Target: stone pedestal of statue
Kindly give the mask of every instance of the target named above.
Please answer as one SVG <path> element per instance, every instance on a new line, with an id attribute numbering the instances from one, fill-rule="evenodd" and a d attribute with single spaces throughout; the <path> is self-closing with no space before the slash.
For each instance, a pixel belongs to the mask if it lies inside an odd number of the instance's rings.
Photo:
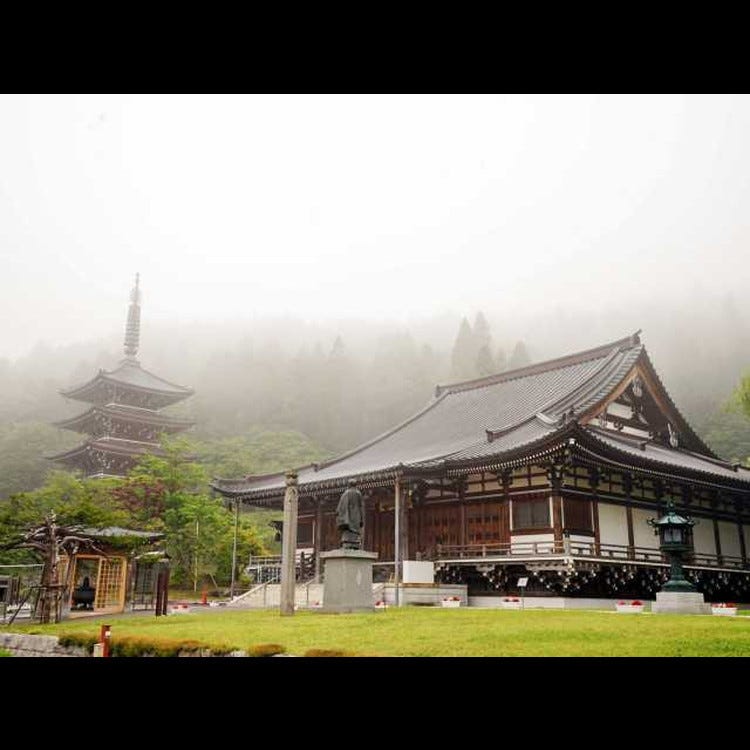
<path id="1" fill-rule="evenodd" d="M 661 591 L 656 594 L 656 600 L 651 609 L 652 613 L 675 614 L 711 614 L 711 609 L 710 604 L 706 604 L 702 593 L 695 591 Z"/>
<path id="2" fill-rule="evenodd" d="M 320 557 L 324 564 L 324 576 L 323 607 L 318 611 L 327 613 L 374 612 L 372 586 L 372 573 L 373 563 L 377 558 L 377 553 L 354 549 L 342 549 L 321 553 Z"/>

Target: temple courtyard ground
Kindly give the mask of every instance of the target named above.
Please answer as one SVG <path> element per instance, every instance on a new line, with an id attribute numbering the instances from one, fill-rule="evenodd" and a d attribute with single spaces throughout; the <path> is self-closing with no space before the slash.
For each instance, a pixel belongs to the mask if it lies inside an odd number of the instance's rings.
<path id="1" fill-rule="evenodd" d="M 214 608 L 163 617 L 125 615 L 106 618 L 89 618 L 47 626 L 31 625 L 13 626 L 12 631 L 46 634 L 83 634 L 96 636 L 103 621 L 111 625 L 112 639 L 126 636 L 149 640 L 192 639 L 204 644 L 247 649 L 270 643 L 282 645 L 288 654 L 303 655 L 313 650 L 353 656 L 606 656 L 750 656 L 750 615 L 742 611 L 739 616 L 624 614 L 600 611 L 511 611 L 471 608 L 450 609 L 419 607 L 391 608 L 369 614 L 333 615 L 301 610 L 291 617 L 281 617 L 277 611 L 236 611 Z"/>

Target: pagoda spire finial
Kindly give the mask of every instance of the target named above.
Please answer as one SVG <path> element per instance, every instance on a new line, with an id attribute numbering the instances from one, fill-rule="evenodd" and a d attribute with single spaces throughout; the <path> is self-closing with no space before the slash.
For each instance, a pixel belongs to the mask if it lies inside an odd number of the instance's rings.
<path id="1" fill-rule="evenodd" d="M 136 361 L 136 355 L 139 349 L 140 327 L 140 302 L 139 273 L 136 273 L 135 281 L 135 285 L 131 291 L 124 343 L 124 352 L 127 359 Z"/>

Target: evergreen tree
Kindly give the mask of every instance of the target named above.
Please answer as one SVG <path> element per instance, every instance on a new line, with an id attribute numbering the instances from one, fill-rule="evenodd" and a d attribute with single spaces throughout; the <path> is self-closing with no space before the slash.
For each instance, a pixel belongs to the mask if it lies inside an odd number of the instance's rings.
<path id="1" fill-rule="evenodd" d="M 492 339 L 489 325 L 483 313 L 480 310 L 476 315 L 472 331 L 474 339 L 474 345 L 478 352 L 482 347 L 486 347 L 491 350 Z"/>
<path id="2" fill-rule="evenodd" d="M 508 369 L 511 370 L 517 369 L 525 366 L 531 363 L 531 360 L 525 345 L 520 339 L 515 345 L 508 364 Z"/>
<path id="3" fill-rule="evenodd" d="M 496 371 L 495 366 L 489 347 L 485 345 L 480 348 L 476 360 L 476 374 L 481 377 L 492 374 Z"/>
<path id="4" fill-rule="evenodd" d="M 492 344 L 492 339 L 489 325 L 483 313 L 480 310 L 476 315 L 474 325 L 472 330 L 476 355 L 474 361 L 474 365 L 475 375 L 480 377 L 492 374 L 495 370 L 495 364 L 492 358 L 491 350 Z"/>
<path id="5" fill-rule="evenodd" d="M 476 352 L 474 344 L 474 337 L 470 326 L 467 319 L 463 316 L 459 329 L 452 351 L 451 358 L 451 373 L 453 377 L 459 380 L 469 379 L 475 376 L 475 370 Z"/>
<path id="6" fill-rule="evenodd" d="M 507 357 L 504 350 L 500 347 L 497 351 L 495 362 L 496 372 L 502 372 L 508 369 L 508 364 Z"/>

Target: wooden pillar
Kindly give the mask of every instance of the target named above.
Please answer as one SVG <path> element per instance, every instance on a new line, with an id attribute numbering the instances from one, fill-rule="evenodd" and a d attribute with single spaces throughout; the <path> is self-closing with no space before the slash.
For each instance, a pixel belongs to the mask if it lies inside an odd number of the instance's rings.
<path id="1" fill-rule="evenodd" d="M 723 564 L 721 542 L 719 528 L 717 519 L 713 519 L 713 526 L 715 543 L 716 551 L 716 555 L 720 566 Z"/>
<path id="2" fill-rule="evenodd" d="M 401 493 L 400 476 L 395 479 L 394 492 L 394 573 L 395 595 L 395 605 L 400 607 L 400 561 L 401 557 L 400 544 L 400 526 L 401 504 Z"/>
<path id="3" fill-rule="evenodd" d="M 501 478 L 503 493 L 504 497 L 500 504 L 499 513 L 500 537 L 500 542 L 509 545 L 511 540 L 510 533 L 510 489 L 512 482 L 512 470 L 506 469 L 501 473 Z"/>
<path id="4" fill-rule="evenodd" d="M 558 490 L 553 490 L 552 501 L 552 512 L 554 543 L 555 552 L 563 549 L 563 541 L 562 508 L 562 498 Z"/>
<path id="5" fill-rule="evenodd" d="M 629 503 L 626 507 L 627 530 L 628 536 L 628 557 L 633 560 L 635 556 L 635 551 L 633 521 L 632 507 Z"/>
<path id="6" fill-rule="evenodd" d="M 127 585 L 128 579 L 128 558 L 124 556 L 119 558 L 121 561 L 121 570 L 119 586 L 119 594 L 118 599 L 119 611 L 124 612 L 125 610 Z"/>
<path id="7" fill-rule="evenodd" d="M 280 601 L 280 615 L 285 616 L 294 615 L 295 573 L 298 505 L 297 472 L 289 471 L 286 475 L 286 487 L 284 501 L 283 532 L 282 537 L 281 588 Z"/>
<path id="8" fill-rule="evenodd" d="M 741 555 L 743 567 L 747 566 L 747 555 L 743 526 L 741 521 L 738 521 L 737 526 L 739 537 Z"/>
<path id="9" fill-rule="evenodd" d="M 561 491 L 562 485 L 562 477 L 563 471 L 561 466 L 554 464 L 549 467 L 547 475 L 551 490 L 552 508 L 552 519 L 554 548 L 555 552 L 560 552 L 563 548 L 563 516 Z"/>
<path id="10" fill-rule="evenodd" d="M 410 544 L 411 553 L 414 559 L 418 559 L 422 557 L 422 552 L 424 549 L 424 544 L 422 530 L 422 502 L 418 502 L 413 499 L 412 504 L 410 523 L 413 531 L 412 537 L 413 547 Z"/>
<path id="11" fill-rule="evenodd" d="M 411 492 L 407 490 L 403 494 L 400 511 L 401 511 L 400 526 L 400 537 L 401 560 L 409 560 L 409 524 L 410 520 L 409 513 L 409 504 L 411 497 Z"/>
<path id="12" fill-rule="evenodd" d="M 459 515 L 459 543 L 462 547 L 467 544 L 467 524 L 466 509 L 464 500 L 465 490 L 465 485 L 464 478 L 460 477 L 458 483 Z"/>
<path id="13" fill-rule="evenodd" d="M 323 542 L 323 502 L 321 498 L 316 498 L 316 514 L 314 524 L 314 537 L 313 541 L 315 558 L 315 583 L 320 583 L 321 577 L 321 557 Z"/>
<path id="14" fill-rule="evenodd" d="M 377 552 L 381 561 L 383 558 L 381 544 L 381 503 L 378 497 L 376 496 L 373 507 L 373 551 Z"/>
<path id="15" fill-rule="evenodd" d="M 598 499 L 595 494 L 592 499 L 592 515 L 594 535 L 594 549 L 597 556 L 601 555 L 601 549 L 600 528 L 598 508 Z"/>

